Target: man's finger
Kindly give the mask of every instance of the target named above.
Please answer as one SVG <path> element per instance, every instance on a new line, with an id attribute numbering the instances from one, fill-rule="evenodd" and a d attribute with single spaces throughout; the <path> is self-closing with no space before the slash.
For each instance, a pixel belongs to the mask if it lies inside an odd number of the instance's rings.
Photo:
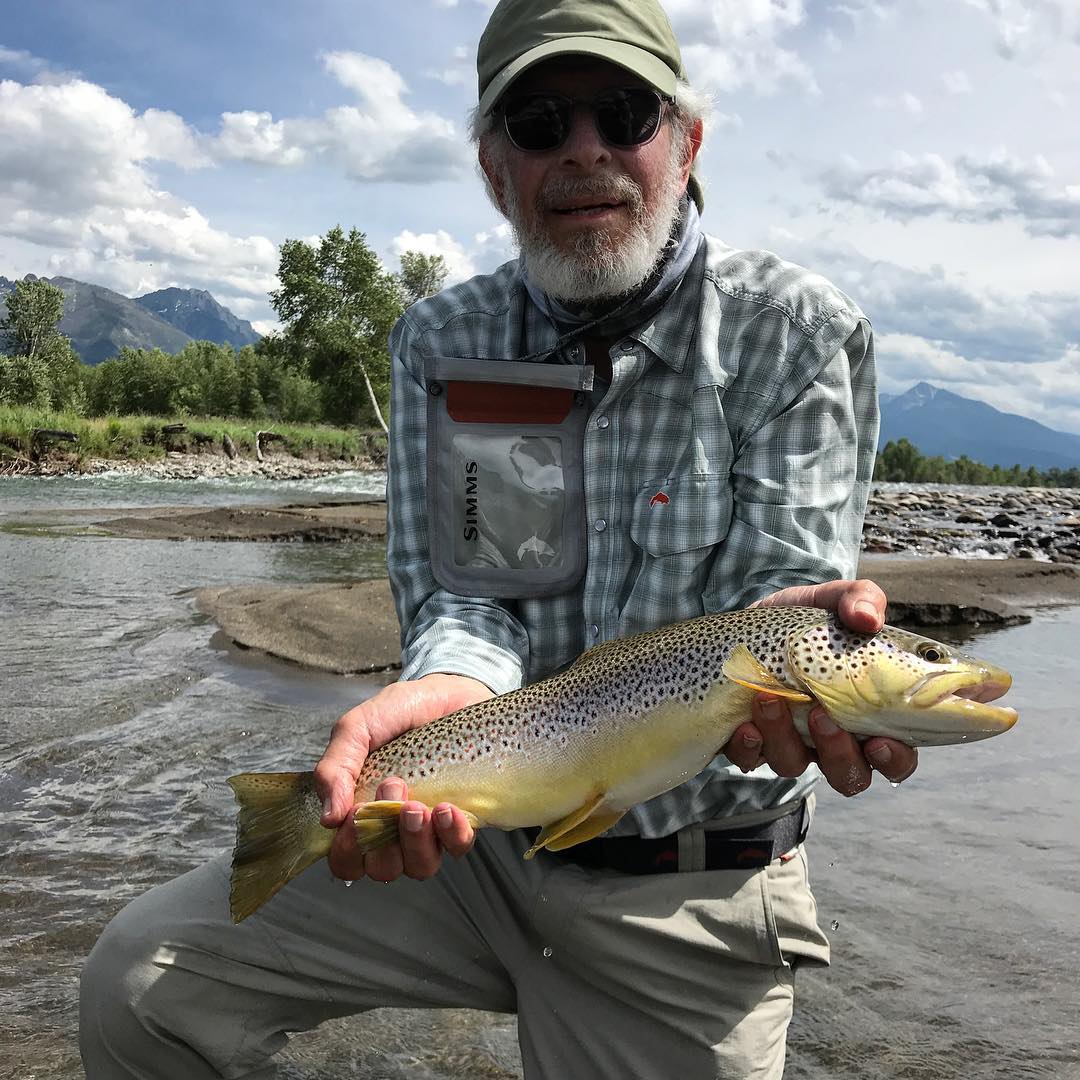
<path id="1" fill-rule="evenodd" d="M 411 801 L 403 805 L 399 826 L 400 842 L 403 858 L 403 869 L 406 876 L 418 880 L 426 880 L 438 872 L 441 860 L 441 854 L 432 824 L 432 814 L 430 808 L 419 802 Z"/>
<path id="2" fill-rule="evenodd" d="M 404 872 L 404 859 L 400 843 L 393 842 L 368 853 L 364 859 L 364 870 L 367 875 L 377 881 L 388 882 L 395 880 Z M 408 796 L 407 786 L 404 781 L 396 777 L 387 777 L 379 785 L 375 794 L 375 800 L 404 801 Z"/>
<path id="3" fill-rule="evenodd" d="M 436 834 L 446 851 L 456 859 L 464 855 L 472 848 L 475 839 L 475 833 L 464 813 L 457 807 L 447 803 L 440 803 L 432 810 Z"/>
<path id="4" fill-rule="evenodd" d="M 737 728 L 723 749 L 724 755 L 734 764 L 744 772 L 749 772 L 761 765 L 763 761 L 762 752 L 763 740 L 760 732 L 752 722 L 747 722 Z"/>
<path id="5" fill-rule="evenodd" d="M 345 822 L 336 830 L 328 858 L 331 871 L 335 876 L 348 881 L 356 880 L 364 876 L 364 858 L 357 847 L 352 812 L 346 816 Z"/>
<path id="6" fill-rule="evenodd" d="M 876 633 L 884 624 L 887 603 L 885 594 L 877 584 L 867 579 L 851 580 L 836 580 L 813 586 L 810 604 L 837 612 L 841 621 L 851 629 L 865 633 Z"/>
<path id="7" fill-rule="evenodd" d="M 765 760 L 779 776 L 792 778 L 801 775 L 813 760 L 813 755 L 793 726 L 788 706 L 782 699 L 765 695 L 757 695 L 752 703 L 751 718 L 763 737 L 762 753 Z"/>
<path id="8" fill-rule="evenodd" d="M 390 883 L 401 877 L 404 871 L 404 859 L 400 843 L 393 842 L 368 853 L 364 858 L 364 871 L 366 875 L 376 881 L 384 883 Z"/>
<path id="9" fill-rule="evenodd" d="M 327 747 L 314 770 L 315 787 L 323 803 L 322 825 L 330 827 L 339 826 L 353 806 L 355 783 L 369 750 L 366 726 L 357 720 L 361 706 L 345 713 L 335 724 Z"/>
<path id="10" fill-rule="evenodd" d="M 872 773 L 858 742 L 851 734 L 838 727 L 822 707 L 815 707 L 810 713 L 809 726 L 818 754 L 818 764 L 830 786 L 843 795 L 852 796 L 864 791 L 871 783 Z"/>
<path id="11" fill-rule="evenodd" d="M 866 757 L 874 768 L 893 783 L 899 783 L 910 777 L 918 767 L 918 750 L 898 741 L 881 737 L 877 737 L 867 741 L 863 748 Z"/>

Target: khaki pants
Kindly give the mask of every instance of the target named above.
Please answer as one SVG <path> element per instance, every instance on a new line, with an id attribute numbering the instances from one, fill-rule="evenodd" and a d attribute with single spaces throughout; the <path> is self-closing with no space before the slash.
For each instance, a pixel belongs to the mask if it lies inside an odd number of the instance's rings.
<path id="1" fill-rule="evenodd" d="M 389 886 L 365 880 L 347 890 L 320 862 L 238 927 L 227 918 L 228 862 L 224 857 L 140 897 L 117 916 L 94 949 L 82 974 L 82 1052 L 88 1080 L 198 1080 L 211 1077 L 273 1077 L 270 1057 L 286 1043 L 285 1031 L 310 1029 L 324 1020 L 377 1007 L 464 1007 L 517 1013 L 525 1075 L 529 1080 L 780 1079 L 793 1000 L 792 960 L 828 961 L 828 945 L 816 922 L 804 851 L 761 870 L 712 871 L 635 876 L 577 867 L 545 853 L 525 863 L 526 835 L 486 830 L 467 859 L 447 860 L 438 877 L 426 882 L 401 880 Z"/>

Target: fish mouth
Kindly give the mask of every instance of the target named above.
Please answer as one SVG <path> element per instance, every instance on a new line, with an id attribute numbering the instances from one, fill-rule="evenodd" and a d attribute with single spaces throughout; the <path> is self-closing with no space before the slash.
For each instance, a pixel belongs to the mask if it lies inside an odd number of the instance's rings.
<path id="1" fill-rule="evenodd" d="M 912 686 L 904 697 L 908 705 L 923 710 L 941 721 L 943 734 L 948 728 L 959 732 L 962 739 L 986 738 L 1008 730 L 1016 723 L 1019 714 L 1013 708 L 988 704 L 1006 693 L 1012 685 L 1011 675 L 1002 669 L 987 665 L 974 671 L 943 671 L 930 673 Z"/>

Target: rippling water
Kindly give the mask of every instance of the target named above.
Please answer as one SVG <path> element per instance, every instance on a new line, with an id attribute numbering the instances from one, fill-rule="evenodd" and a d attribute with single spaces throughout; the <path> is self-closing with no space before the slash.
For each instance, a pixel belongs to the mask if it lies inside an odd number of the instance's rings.
<path id="1" fill-rule="evenodd" d="M 111 913 L 150 885 L 177 874 L 231 843 L 231 796 L 222 779 L 237 770 L 307 766 L 317 755 L 336 716 L 381 685 L 377 680 L 317 675 L 230 648 L 193 606 L 190 591 L 203 585 L 349 580 L 381 574 L 380 552 L 361 544 L 174 543 L 60 535 L 32 527 L 112 515 L 121 507 L 347 498 L 381 494 L 382 476 L 271 484 L 264 481 L 148 483 L 126 478 L 0 480 L 0 821 L 0 1077 L 36 1080 L 81 1076 L 75 1044 L 77 977 L 82 960 Z M 1062 609 L 1024 626 L 980 636 L 977 651 L 1013 670 L 1022 722 L 1007 737 L 974 746 L 926 751 L 917 777 L 897 791 L 884 784 L 851 803 L 823 794 L 811 846 L 820 916 L 835 945 L 832 970 L 802 974 L 787 1077 L 802 1080 L 911 1080 L 1080 1077 L 1075 1018 L 1080 1014 L 1080 840 L 1079 748 L 1070 704 L 1080 693 L 1075 657 L 1080 609 Z M 518 1075 L 513 1019 L 482 1014 L 381 1012 L 297 1038 L 283 1070 L 291 1080 L 512 1078 Z"/>

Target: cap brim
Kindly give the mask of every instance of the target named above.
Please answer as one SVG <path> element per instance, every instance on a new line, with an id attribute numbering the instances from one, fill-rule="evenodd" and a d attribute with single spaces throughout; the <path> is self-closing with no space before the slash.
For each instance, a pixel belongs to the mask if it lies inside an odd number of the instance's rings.
<path id="1" fill-rule="evenodd" d="M 587 36 L 556 39 L 531 49 L 504 67 L 491 81 L 480 98 L 479 109 L 481 115 L 488 114 L 502 95 L 516 79 L 528 69 L 545 60 L 562 55 L 586 55 L 608 61 L 622 67 L 651 85 L 662 94 L 674 98 L 677 84 L 676 75 L 666 63 L 650 52 L 625 43 Z"/>

